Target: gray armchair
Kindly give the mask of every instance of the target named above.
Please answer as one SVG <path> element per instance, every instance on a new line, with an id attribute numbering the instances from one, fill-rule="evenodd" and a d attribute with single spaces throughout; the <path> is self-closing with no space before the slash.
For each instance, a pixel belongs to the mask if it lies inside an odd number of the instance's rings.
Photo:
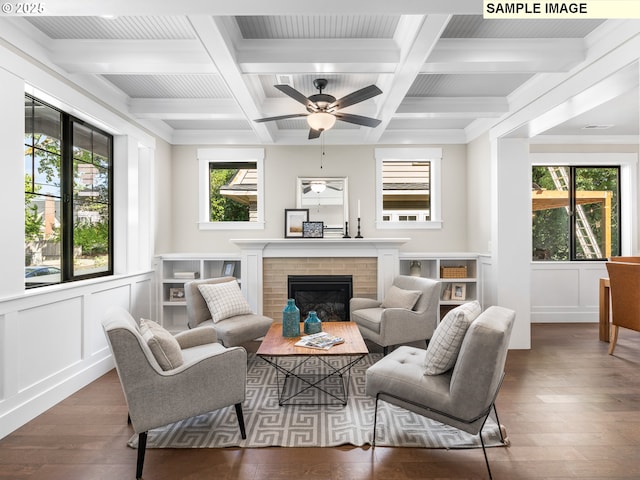
<path id="1" fill-rule="evenodd" d="M 273 322 L 272 318 L 253 313 L 246 313 L 214 322 L 206 301 L 199 289 L 199 285 L 210 285 L 236 281 L 235 277 L 224 277 L 196 280 L 185 283 L 185 296 L 188 324 L 190 328 L 205 325 L 213 326 L 218 336 L 218 340 L 227 347 L 238 346 L 244 343 L 261 337 L 265 335 Z"/>
<path id="2" fill-rule="evenodd" d="M 417 341 L 424 341 L 428 343 L 437 325 L 440 285 L 438 281 L 426 278 L 400 275 L 395 278 L 391 290 L 395 287 L 405 292 L 410 291 L 420 291 L 416 304 L 408 309 L 400 306 L 404 299 L 395 302 L 388 299 L 390 293 L 382 300 L 376 300 L 365 298 L 352 298 L 350 302 L 350 319 L 356 323 L 363 337 L 383 347 L 385 356 L 390 346 Z M 399 306 L 390 308 L 386 308 L 385 302 Z"/>
<path id="3" fill-rule="evenodd" d="M 501 307 L 494 306 L 489 308 L 473 321 L 464 335 L 459 353 L 452 369 L 438 375 L 425 375 L 428 351 L 407 346 L 399 348 L 370 367 L 366 373 L 366 394 L 376 398 L 376 407 L 374 418 L 373 445 L 375 446 L 378 401 L 382 400 L 472 434 L 479 434 L 489 475 L 492 478 L 486 451 L 482 437 L 482 429 L 492 409 L 499 424 L 494 403 L 501 385 L 511 332 L 515 318 L 515 312 Z"/>
<path id="4" fill-rule="evenodd" d="M 153 353 L 145 333 L 125 309 L 116 308 L 109 311 L 102 323 L 110 347 L 129 410 L 129 420 L 139 437 L 136 477 L 141 479 L 146 446 L 147 431 L 155 428 L 231 405 L 235 406 L 242 439 L 246 438 L 245 428 L 241 403 L 245 400 L 247 356 L 245 349 L 240 347 L 226 348 L 217 342 L 215 330 L 207 326 L 175 334 L 179 349 L 174 355 L 179 355 L 182 364 L 175 368 L 165 365 L 163 369 Z"/>

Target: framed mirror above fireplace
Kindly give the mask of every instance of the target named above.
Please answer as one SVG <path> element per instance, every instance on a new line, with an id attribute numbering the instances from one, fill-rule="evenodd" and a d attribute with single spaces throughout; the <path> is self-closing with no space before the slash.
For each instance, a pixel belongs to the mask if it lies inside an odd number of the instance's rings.
<path id="1" fill-rule="evenodd" d="M 297 177 L 297 203 L 295 207 L 309 209 L 309 221 L 324 221 L 324 237 L 341 237 L 344 233 L 344 223 L 349 219 L 348 196 L 348 177 Z"/>

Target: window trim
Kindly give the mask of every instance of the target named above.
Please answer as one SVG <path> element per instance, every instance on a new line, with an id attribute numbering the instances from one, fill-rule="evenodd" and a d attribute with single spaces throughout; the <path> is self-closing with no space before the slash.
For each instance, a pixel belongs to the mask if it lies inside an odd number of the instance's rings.
<path id="1" fill-rule="evenodd" d="M 114 222 L 115 209 L 114 200 L 114 172 L 115 166 L 114 135 L 94 124 L 69 113 L 65 109 L 53 105 L 47 101 L 32 93 L 25 92 L 24 99 L 29 98 L 59 113 L 60 117 L 60 181 L 61 243 L 60 282 L 28 285 L 25 281 L 25 291 L 50 286 L 76 282 L 94 278 L 106 277 L 114 274 L 115 256 L 115 245 Z M 74 181 L 73 128 L 74 124 L 82 125 L 107 137 L 109 142 L 110 160 L 108 171 L 108 221 L 109 225 L 108 264 L 106 270 L 90 273 L 76 273 L 74 266 Z M 24 128 L 26 136 L 26 123 Z"/>
<path id="2" fill-rule="evenodd" d="M 442 148 L 375 148 L 376 168 L 376 228 L 381 229 L 442 229 L 441 206 L 442 181 L 441 176 Z M 431 220 L 426 222 L 398 221 L 383 221 L 383 161 L 397 161 L 416 160 L 431 161 L 430 198 L 431 202 L 430 209 Z"/>
<path id="3" fill-rule="evenodd" d="M 634 153 L 530 153 L 529 184 L 531 184 L 531 167 L 538 166 L 549 166 L 596 167 L 600 166 L 605 167 L 615 166 L 620 168 L 619 188 L 620 192 L 620 255 L 629 255 L 636 250 L 637 246 L 634 240 L 637 236 L 638 225 L 636 220 L 638 212 L 638 190 L 634 181 L 638 174 L 638 155 Z M 588 262 L 593 260 L 577 260 L 554 261 L 551 263 L 565 263 Z M 532 263 L 540 264 L 545 262 L 531 260 Z M 528 236 L 532 236 L 531 230 Z"/>
<path id="4" fill-rule="evenodd" d="M 198 229 L 203 230 L 249 230 L 264 229 L 265 225 L 264 218 L 264 149 L 260 148 L 206 148 L 197 150 L 197 156 L 199 164 L 199 212 Z M 249 221 L 210 222 L 209 173 L 211 163 L 234 162 L 246 162 L 248 161 L 256 162 L 257 170 L 257 221 L 253 222 Z"/>

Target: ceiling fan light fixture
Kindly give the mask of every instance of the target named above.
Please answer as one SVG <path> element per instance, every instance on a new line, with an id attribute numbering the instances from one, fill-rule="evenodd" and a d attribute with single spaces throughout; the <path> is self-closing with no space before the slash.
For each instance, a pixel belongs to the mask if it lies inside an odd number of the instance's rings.
<path id="1" fill-rule="evenodd" d="M 336 117 L 334 115 L 324 112 L 317 112 L 311 114 L 307 116 L 307 122 L 310 128 L 317 131 L 324 131 L 328 130 L 333 127 L 336 121 Z"/>
<path id="2" fill-rule="evenodd" d="M 318 193 L 318 194 L 323 192 L 326 188 L 326 183 L 323 181 L 313 181 L 310 183 L 310 187 L 313 192 Z"/>

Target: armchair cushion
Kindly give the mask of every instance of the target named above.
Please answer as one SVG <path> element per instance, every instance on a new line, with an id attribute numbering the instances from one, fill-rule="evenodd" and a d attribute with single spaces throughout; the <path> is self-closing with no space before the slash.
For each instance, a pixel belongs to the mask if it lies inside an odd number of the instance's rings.
<path id="1" fill-rule="evenodd" d="M 422 292 L 418 290 L 408 290 L 402 289 L 394 285 L 392 285 L 389 289 L 384 298 L 381 305 L 382 308 L 403 308 L 408 310 L 412 310 L 420 297 Z"/>
<path id="2" fill-rule="evenodd" d="M 157 323 L 150 320 L 140 319 L 140 333 L 150 349 L 161 368 L 166 371 L 174 369 L 182 365 L 184 362 L 180 345 L 173 335 Z"/>
<path id="3" fill-rule="evenodd" d="M 216 323 L 220 321 L 234 316 L 253 313 L 250 306 L 241 292 L 236 279 L 228 282 L 197 285 L 209 308 L 213 322 Z"/>
<path id="4" fill-rule="evenodd" d="M 471 324 L 481 313 L 481 308 L 478 301 L 472 301 L 459 306 L 448 312 L 436 329 L 428 345 L 425 357 L 425 375 L 438 375 L 446 372 L 452 368 L 455 364 L 464 338 L 468 328 Z"/>

